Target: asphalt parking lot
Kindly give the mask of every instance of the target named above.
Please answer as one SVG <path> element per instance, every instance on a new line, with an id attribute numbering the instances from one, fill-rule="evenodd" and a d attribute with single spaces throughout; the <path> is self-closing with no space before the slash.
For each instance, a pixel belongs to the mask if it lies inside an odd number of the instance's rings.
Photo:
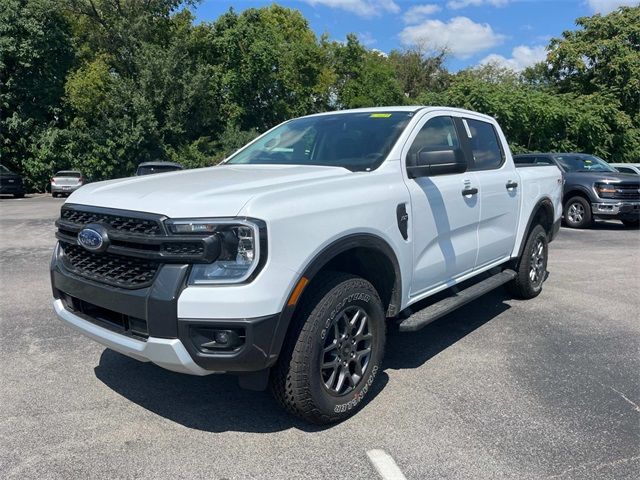
<path id="1" fill-rule="evenodd" d="M 618 222 L 599 222 L 595 229 L 582 231 L 562 229 L 559 237 L 551 246 L 548 280 L 540 297 L 530 301 L 511 300 L 501 289 L 413 334 L 390 333 L 386 359 L 374 397 L 357 416 L 330 428 L 311 427 L 282 412 L 268 393 L 241 391 L 231 376 L 188 377 L 131 360 L 82 337 L 54 318 L 47 266 L 54 242 L 54 222 L 63 199 L 36 196 L 19 200 L 2 198 L 0 207 L 0 478 L 172 478 L 243 479 L 248 478 L 379 479 L 365 452 L 379 448 L 391 455 L 407 479 L 493 479 L 497 478 L 636 479 L 640 476 L 640 231 L 624 229 Z"/>

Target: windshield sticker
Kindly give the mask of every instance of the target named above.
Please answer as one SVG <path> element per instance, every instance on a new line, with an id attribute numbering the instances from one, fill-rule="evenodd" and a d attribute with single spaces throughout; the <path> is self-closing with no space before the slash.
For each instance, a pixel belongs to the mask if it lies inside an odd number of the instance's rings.
<path id="1" fill-rule="evenodd" d="M 372 113 L 370 116 L 370 118 L 389 118 L 393 115 L 390 113 Z"/>

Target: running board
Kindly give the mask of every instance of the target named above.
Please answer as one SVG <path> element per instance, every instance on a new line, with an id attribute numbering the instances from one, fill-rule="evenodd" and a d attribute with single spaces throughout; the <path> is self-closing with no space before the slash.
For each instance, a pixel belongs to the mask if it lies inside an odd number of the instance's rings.
<path id="1" fill-rule="evenodd" d="M 494 289 L 514 279 L 517 275 L 515 271 L 507 269 L 469 287 L 425 308 L 414 313 L 399 324 L 399 331 L 404 332 L 411 332 L 419 330 L 436 320 L 458 308 Z"/>

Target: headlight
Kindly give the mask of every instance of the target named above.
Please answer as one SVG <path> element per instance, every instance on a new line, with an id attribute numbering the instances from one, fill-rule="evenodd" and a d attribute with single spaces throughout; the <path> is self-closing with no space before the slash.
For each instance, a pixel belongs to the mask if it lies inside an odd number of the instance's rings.
<path id="1" fill-rule="evenodd" d="M 199 219 L 197 220 L 179 220 L 167 221 L 167 225 L 171 233 L 183 235 L 216 235 L 220 243 L 220 254 L 215 262 L 207 264 L 193 264 L 188 283 L 194 285 L 208 284 L 239 283 L 248 279 L 255 270 L 259 262 L 260 256 L 260 229 L 258 225 L 250 220 L 240 219 Z"/>
<path id="2" fill-rule="evenodd" d="M 616 186 L 612 184 L 602 183 L 596 183 L 595 186 L 596 191 L 601 198 L 613 198 L 616 193 Z"/>

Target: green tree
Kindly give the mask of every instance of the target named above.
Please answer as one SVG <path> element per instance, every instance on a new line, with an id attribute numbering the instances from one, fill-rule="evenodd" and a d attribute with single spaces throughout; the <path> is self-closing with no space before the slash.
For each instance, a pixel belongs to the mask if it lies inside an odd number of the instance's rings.
<path id="1" fill-rule="evenodd" d="M 58 127 L 61 123 L 65 76 L 72 63 L 74 56 L 69 27 L 65 19 L 57 10 L 55 0 L 4 0 L 0 13 L 0 160 L 9 167 L 21 171 L 43 172 L 43 168 L 30 165 L 34 157 L 34 147 L 47 136 L 46 129 Z M 45 178 L 50 172 L 27 177 L 32 188 L 43 188 Z"/>
<path id="2" fill-rule="evenodd" d="M 635 125 L 640 127 L 640 7 L 623 7 L 607 15 L 597 15 L 579 18 L 575 21 L 580 28 L 572 31 L 565 31 L 560 38 L 551 39 L 548 57 L 549 70 L 548 74 L 561 92 L 572 92 L 587 95 L 597 93 L 605 95 L 618 102 L 622 110 L 635 119 Z"/>
<path id="3" fill-rule="evenodd" d="M 275 5 L 259 9 L 248 9 L 237 15 L 232 9 L 213 23 L 201 27 L 208 30 L 206 34 L 210 48 L 210 60 L 218 65 L 222 72 L 222 85 L 226 114 L 230 121 L 237 124 L 242 130 L 264 130 L 289 118 L 321 109 L 317 102 L 316 94 L 322 68 L 321 53 L 317 38 L 300 12 Z"/>
<path id="4" fill-rule="evenodd" d="M 393 70 L 393 74 L 399 83 L 402 91 L 406 97 L 413 99 L 417 98 L 420 93 L 426 91 L 442 91 L 448 86 L 450 75 L 444 65 L 447 54 L 444 50 L 439 52 L 434 55 L 427 55 L 423 49 L 416 47 L 402 51 L 394 50 L 389 54 L 389 61 L 390 65 Z"/>
<path id="5" fill-rule="evenodd" d="M 327 41 L 323 38 L 323 46 L 326 61 L 334 73 L 333 79 L 334 83 L 330 87 L 330 99 L 329 108 L 352 108 L 391 105 L 402 104 L 405 100 L 401 87 L 394 74 L 393 67 L 385 55 L 376 51 L 368 50 L 362 45 L 354 34 L 348 34 L 345 43 Z"/>
<path id="6" fill-rule="evenodd" d="M 599 94 L 579 95 L 573 93 L 559 94 L 518 82 L 510 75 L 499 81 L 487 81 L 485 72 L 472 71 L 462 71 L 453 78 L 450 88 L 443 92 L 428 92 L 419 97 L 422 104 L 438 104 L 469 109 L 490 115 L 498 119 L 514 152 L 538 151 L 581 151 L 595 154 L 611 161 L 630 161 L 640 155 L 640 135 L 629 116 L 612 104 L 607 97 Z"/>

